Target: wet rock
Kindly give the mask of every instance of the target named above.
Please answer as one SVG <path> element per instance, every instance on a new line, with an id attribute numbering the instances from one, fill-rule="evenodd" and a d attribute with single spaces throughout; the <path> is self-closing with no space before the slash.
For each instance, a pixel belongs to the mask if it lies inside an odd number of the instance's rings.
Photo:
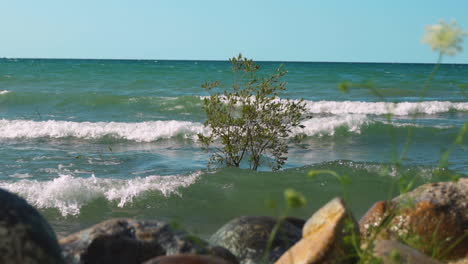
<path id="1" fill-rule="evenodd" d="M 60 247 L 55 236 L 55 233 L 47 222 L 39 213 L 36 209 L 31 206 L 23 199 L 16 195 L 1 189 L 0 190 L 0 263 L 63 263 Z"/>
<path id="2" fill-rule="evenodd" d="M 446 182 L 426 184 L 409 193 L 397 197 L 390 202 L 377 202 L 360 221 L 361 234 L 366 238 L 381 225 L 377 237 L 384 239 L 401 239 L 406 240 L 410 239 L 409 245 L 429 255 L 434 255 L 441 259 L 456 259 L 468 257 L 468 237 L 466 233 L 468 229 L 468 179 L 464 178 L 456 182 Z M 382 221 L 387 222 L 382 226 Z"/>
<path id="3" fill-rule="evenodd" d="M 414 249 L 393 240 L 377 240 L 374 244 L 374 248 L 373 253 L 375 257 L 381 259 L 381 264 L 398 264 L 402 263 L 413 264 L 440 264 L 442 263 L 429 257 Z"/>
<path id="4" fill-rule="evenodd" d="M 315 213 L 312 216 L 305 224 L 302 232 L 303 238 L 285 253 L 281 257 L 275 264 L 304 263 L 310 263 L 308 264 L 319 263 L 323 264 L 330 263 L 352 263 L 355 259 L 349 257 L 353 255 L 353 249 L 351 245 L 346 243 L 345 237 L 354 232 L 357 233 L 357 223 L 346 208 L 341 198 L 335 198 L 325 205 Z"/>
<path id="5" fill-rule="evenodd" d="M 146 264 L 230 264 L 230 262 L 228 262 L 221 258 L 211 256 L 207 256 L 188 254 L 180 254 L 182 255 L 163 256 L 152 259 L 146 262 L 143 263 Z"/>
<path id="6" fill-rule="evenodd" d="M 243 216 L 230 221 L 222 227 L 210 238 L 210 242 L 216 245 L 226 248 L 236 256 L 240 263 L 244 264 L 253 263 L 261 263 L 266 253 L 267 242 L 270 236 L 272 230 L 278 221 L 272 217 L 262 216 Z M 265 263 L 272 263 L 278 258 L 291 246 L 301 238 L 301 230 L 294 225 L 287 221 L 283 221 L 280 226 L 271 246 L 270 252 Z"/>
<path id="7" fill-rule="evenodd" d="M 113 219 L 101 223 L 87 229 L 71 235 L 60 240 L 64 255 L 68 263 L 141 263 L 145 261 L 158 256 L 180 254 L 187 253 L 218 256 L 226 259 L 232 263 L 236 263 L 235 257 L 224 248 L 211 246 L 207 242 L 187 233 L 184 231 L 173 227 L 167 223 L 158 221 L 141 221 L 130 219 Z"/>

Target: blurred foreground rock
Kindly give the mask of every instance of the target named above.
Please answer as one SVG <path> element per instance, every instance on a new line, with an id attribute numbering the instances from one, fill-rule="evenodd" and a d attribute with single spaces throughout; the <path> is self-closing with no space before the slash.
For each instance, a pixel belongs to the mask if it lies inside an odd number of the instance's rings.
<path id="1" fill-rule="evenodd" d="M 460 259 L 452 261 L 446 262 L 449 264 L 468 264 L 468 258 L 463 258 L 465 259 Z"/>
<path id="2" fill-rule="evenodd" d="M 270 236 L 272 230 L 277 222 L 275 218 L 264 216 L 244 216 L 232 220 L 219 229 L 210 239 L 211 244 L 212 243 L 226 248 L 234 254 L 242 264 L 261 263 L 266 253 L 267 242 Z M 282 255 L 291 246 L 301 238 L 301 231 L 297 226 L 303 224 L 297 219 L 293 219 L 289 221 L 286 219 L 281 224 L 271 246 L 270 253 L 265 263 L 272 263 Z"/>
<path id="3" fill-rule="evenodd" d="M 143 263 L 146 264 L 230 264 L 230 262 L 228 262 L 221 258 L 211 256 L 207 256 L 188 254 L 180 254 L 182 255 L 161 256 L 150 260 L 146 262 Z"/>
<path id="4" fill-rule="evenodd" d="M 23 199 L 16 195 L 0 189 L 0 263 L 39 263 L 64 263 L 61 254 L 61 250 L 56 238 L 54 232 L 45 219 L 40 215 L 36 209 L 31 206 Z"/>
<path id="5" fill-rule="evenodd" d="M 468 179 L 464 178 L 456 182 L 445 182 L 426 184 L 421 186 L 409 193 L 397 197 L 390 202 L 377 202 L 364 216 L 360 221 L 361 234 L 365 239 L 384 221 L 388 222 L 383 229 L 379 231 L 378 238 L 383 239 L 400 239 L 411 238 L 409 245 L 429 255 L 433 254 L 440 259 L 459 259 L 468 257 Z"/>
<path id="6" fill-rule="evenodd" d="M 237 263 L 236 258 L 227 250 L 223 248 L 211 246 L 207 242 L 178 229 L 172 227 L 168 224 L 164 222 L 154 221 L 141 221 L 130 219 L 113 219 L 101 223 L 80 232 L 71 235 L 60 240 L 64 255 L 68 263 L 124 263 L 129 264 L 133 263 L 138 264 L 158 256 L 181 254 L 188 254 L 213 255 L 224 259 L 229 263 Z"/>
<path id="7" fill-rule="evenodd" d="M 442 264 L 442 263 L 431 258 L 414 249 L 407 246 L 396 241 L 388 240 L 377 240 L 374 244 L 374 251 L 373 249 L 374 256 L 378 258 L 382 261 L 381 264 L 398 264 L 402 263 L 411 264 Z"/>
<path id="8" fill-rule="evenodd" d="M 352 263 L 356 260 L 351 256 L 355 255 L 351 244 L 346 242 L 345 237 L 353 233 L 357 234 L 357 223 L 346 208 L 343 202 L 340 198 L 335 198 L 320 209 L 307 221 L 303 228 L 302 239 L 280 257 L 276 264 L 293 264 L 306 263 L 310 264 L 319 263 L 323 264 L 332 263 Z"/>

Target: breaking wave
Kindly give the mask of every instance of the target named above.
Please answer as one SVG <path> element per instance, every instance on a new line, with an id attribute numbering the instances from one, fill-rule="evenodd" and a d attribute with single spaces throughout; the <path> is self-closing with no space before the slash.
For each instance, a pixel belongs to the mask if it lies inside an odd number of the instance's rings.
<path id="1" fill-rule="evenodd" d="M 363 114 L 380 115 L 389 114 L 401 116 L 407 116 L 413 114 L 436 114 L 454 111 L 468 111 L 468 102 L 433 101 L 413 102 L 401 102 L 397 103 L 381 102 L 371 102 L 349 101 L 306 101 L 307 110 L 311 113 L 317 114 L 328 113 L 337 115 L 350 114 Z"/>
<path id="2" fill-rule="evenodd" d="M 89 140 L 98 140 L 104 138 L 109 138 L 139 142 L 153 142 L 158 140 L 169 139 L 178 137 L 192 140 L 196 140 L 198 133 L 208 135 L 210 130 L 202 124 L 197 122 L 169 120 L 171 121 L 152 121 L 136 123 L 110 122 L 79 122 L 51 120 L 47 121 L 17 120 L 8 120 L 2 119 L 0 122 L 0 139 L 26 139 L 49 138 L 54 139 L 75 138 Z M 383 126 L 406 127 L 410 126 L 417 127 L 425 127 L 421 125 L 409 123 L 395 123 L 373 120 L 366 115 L 358 114 L 340 115 L 324 117 L 317 117 L 301 122 L 306 128 L 295 128 L 292 132 L 292 136 L 298 135 L 313 136 L 332 136 L 339 130 L 357 134 L 361 133 L 362 129 L 374 126 Z M 449 126 L 440 126 L 436 125 L 428 128 L 439 129 L 449 129 L 453 127 Z"/>
<path id="3" fill-rule="evenodd" d="M 78 122 L 50 120 L 46 121 L 16 120 L 3 120 L 0 120 L 0 139 L 10 139 L 25 138 L 29 139 L 38 138 L 64 138 L 71 137 L 85 139 L 98 139 L 108 136 L 138 142 L 151 142 L 160 139 L 166 139 L 178 136 L 182 136 L 188 138 L 195 137 L 197 133 L 206 133 L 206 128 L 200 123 L 184 121 L 152 121 L 136 123 L 108 122 Z"/>
<path id="4" fill-rule="evenodd" d="M 43 209 L 46 208 L 57 208 L 63 216 L 80 214 L 81 207 L 98 198 L 104 198 L 109 201 L 116 202 L 118 207 L 123 207 L 137 197 L 149 191 L 156 191 L 167 197 L 171 195 L 182 195 L 177 191 L 181 188 L 187 187 L 196 182 L 202 172 L 195 172 L 189 175 L 151 176 L 123 180 L 123 179 L 98 178 L 93 175 L 89 178 L 75 177 L 71 175 L 60 175 L 59 177 L 49 181 L 45 181 L 29 180 L 25 179 L 14 182 L 0 182 L 0 187 L 16 193 L 24 198 L 35 207 Z"/>
<path id="5" fill-rule="evenodd" d="M 406 116 L 414 114 L 428 114 L 428 115 L 444 113 L 452 111 L 460 111 L 464 112 L 468 111 L 468 102 L 435 101 L 407 102 L 375 102 L 353 101 L 332 101 L 322 100 L 318 101 L 304 100 L 308 112 L 312 114 L 332 114 L 336 115 L 353 114 L 383 115 L 390 114 L 398 116 Z M 207 98 L 206 96 L 202 96 L 201 99 Z"/>

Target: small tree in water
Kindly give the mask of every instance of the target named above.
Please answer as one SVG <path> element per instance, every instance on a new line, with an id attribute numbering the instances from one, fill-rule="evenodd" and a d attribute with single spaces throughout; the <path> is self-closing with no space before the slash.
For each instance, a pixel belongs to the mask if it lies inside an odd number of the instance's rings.
<path id="1" fill-rule="evenodd" d="M 275 73 L 267 77 L 259 77 L 258 71 L 261 67 L 250 60 L 239 55 L 230 59 L 231 69 L 234 75 L 234 81 L 230 90 L 222 93 L 217 92 L 204 99 L 204 107 L 207 117 L 205 124 L 211 131 L 210 135 L 197 134 L 203 149 L 212 153 L 210 162 L 225 164 L 230 167 L 239 167 L 242 160 L 248 157 L 251 170 L 257 170 L 265 159 L 273 170 L 279 170 L 284 164 L 287 159 L 286 155 L 288 151 L 288 139 L 294 127 L 304 127 L 300 125 L 305 109 L 305 103 L 301 100 L 287 100 L 279 98 L 280 93 L 285 90 L 285 83 L 280 80 L 287 72 L 280 66 Z M 220 86 L 218 81 L 210 83 L 205 83 L 202 87 L 210 91 L 214 88 Z"/>

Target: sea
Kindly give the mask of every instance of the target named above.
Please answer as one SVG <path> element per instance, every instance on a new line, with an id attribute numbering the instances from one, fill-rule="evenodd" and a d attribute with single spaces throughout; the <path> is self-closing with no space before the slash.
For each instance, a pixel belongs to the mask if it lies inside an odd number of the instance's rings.
<path id="1" fill-rule="evenodd" d="M 431 79 L 434 64 L 296 62 L 259 62 L 263 76 L 273 73 L 281 63 L 288 72 L 284 79 L 288 84 L 280 99 L 305 99 L 308 119 L 302 121 L 305 128 L 292 131 L 287 161 L 281 170 L 273 172 L 265 165 L 255 172 L 248 169 L 246 162 L 239 169 L 209 165 L 210 154 L 203 151 L 197 140 L 197 133 L 210 133 L 204 122 L 203 99 L 211 94 L 200 86 L 207 81 L 220 81 L 222 89 L 229 89 L 234 78 L 228 61 L 113 60 L 43 59 L 5 59 L 0 59 L 0 187 L 22 196 L 42 213 L 60 237 L 111 218 L 124 217 L 146 220 L 160 220 L 174 223 L 203 238 L 207 238 L 229 220 L 242 215 L 268 215 L 278 217 L 286 213 L 283 191 L 290 188 L 300 191 L 308 201 L 304 207 L 286 211 L 289 215 L 306 218 L 332 198 L 342 195 L 356 218 L 361 217 L 374 202 L 387 199 L 425 183 L 468 176 L 467 135 L 462 136 L 463 126 L 468 127 L 468 64 L 442 64 Z M 323 173 L 311 178 L 308 173 L 315 170 L 335 171 L 339 177 Z M 343 82 L 348 84 L 346 93 L 338 89 Z M 448 157 L 448 162 L 440 162 L 441 157 Z"/>

